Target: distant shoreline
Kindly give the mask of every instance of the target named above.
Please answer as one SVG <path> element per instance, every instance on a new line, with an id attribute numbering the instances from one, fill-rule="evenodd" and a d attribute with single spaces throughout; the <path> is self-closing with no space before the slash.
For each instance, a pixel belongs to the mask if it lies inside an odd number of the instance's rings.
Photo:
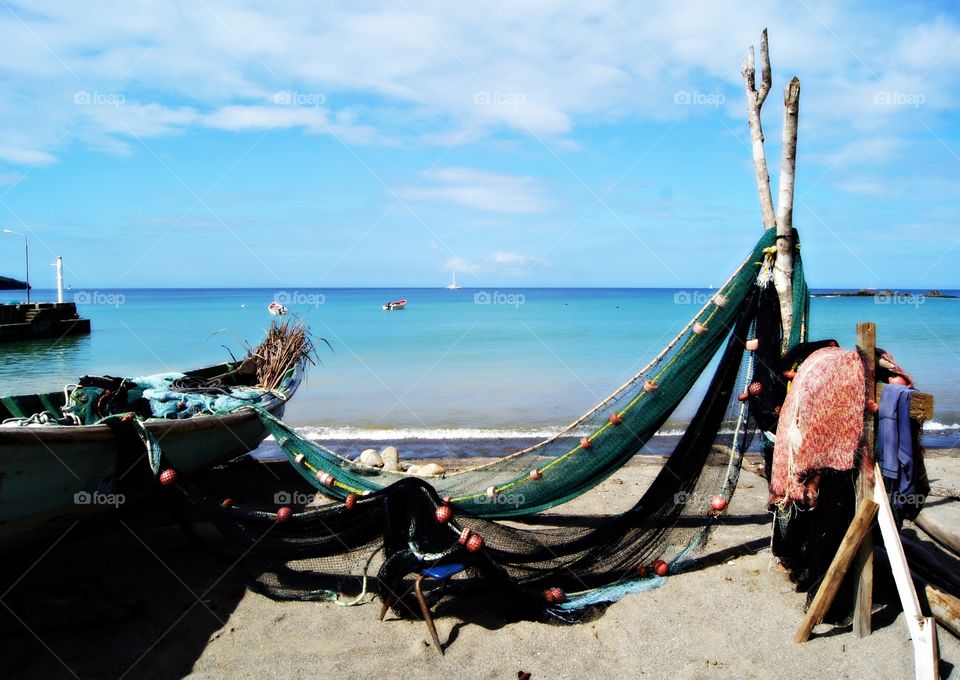
<path id="1" fill-rule="evenodd" d="M 814 297 L 874 297 L 886 299 L 899 299 L 908 297 L 921 298 L 960 299 L 960 295 L 950 294 L 945 294 L 938 290 L 932 290 L 922 293 L 907 291 L 900 291 L 888 289 L 879 290 L 875 289 L 861 289 L 856 291 L 820 291 L 810 293 Z"/>

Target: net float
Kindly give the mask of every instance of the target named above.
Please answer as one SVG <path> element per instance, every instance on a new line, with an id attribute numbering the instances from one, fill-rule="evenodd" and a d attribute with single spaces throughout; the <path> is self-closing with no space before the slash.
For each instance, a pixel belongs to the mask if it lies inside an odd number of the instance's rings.
<path id="1" fill-rule="evenodd" d="M 666 576 L 669 571 L 669 566 L 667 562 L 661 559 L 653 561 L 651 567 L 658 576 Z"/>
<path id="2" fill-rule="evenodd" d="M 537 469 L 535 469 L 530 472 L 529 477 L 533 480 L 540 480 L 542 477 L 542 473 Z"/>
<path id="3" fill-rule="evenodd" d="M 758 381 L 755 381 L 750 384 L 748 388 L 748 392 L 750 396 L 756 396 L 762 393 L 764 388 L 762 383 Z"/>
<path id="4" fill-rule="evenodd" d="M 324 486 L 328 487 L 332 487 L 334 482 L 333 476 L 325 472 L 320 472 L 316 477 L 319 482 Z"/>
<path id="5" fill-rule="evenodd" d="M 468 538 L 465 544 L 466 548 L 469 552 L 475 553 L 481 551 L 484 547 L 484 538 L 479 534 L 473 532 Z"/>
<path id="6" fill-rule="evenodd" d="M 121 422 L 126 423 L 131 422 L 134 418 L 135 417 L 133 413 L 125 413 L 121 418 Z"/>
<path id="7" fill-rule="evenodd" d="M 650 380 L 646 380 L 644 384 L 643 388 L 647 393 L 651 393 L 656 391 L 660 387 L 656 383 Z"/>
<path id="8" fill-rule="evenodd" d="M 615 412 L 610 415 L 609 420 L 610 423 L 615 426 L 622 424 L 622 418 L 619 413 Z"/>
<path id="9" fill-rule="evenodd" d="M 701 336 L 705 334 L 709 329 L 706 325 L 702 324 L 699 322 L 695 322 L 692 329 L 694 334 Z"/>
<path id="10" fill-rule="evenodd" d="M 754 352 L 759 349 L 759 340 L 755 338 L 746 341 L 745 348 L 749 351 Z"/>
<path id="11" fill-rule="evenodd" d="M 637 568 L 637 571 L 640 577 L 647 577 L 649 574 L 649 568 L 645 565 L 640 564 Z"/>
<path id="12" fill-rule="evenodd" d="M 345 499 L 344 504 L 347 509 L 352 509 L 355 507 L 357 500 L 357 496 L 354 494 L 349 494 Z"/>
<path id="13" fill-rule="evenodd" d="M 448 504 L 452 502 L 452 497 L 448 496 L 444 496 L 442 500 L 443 504 Z"/>
<path id="14" fill-rule="evenodd" d="M 171 468 L 167 468 L 160 473 L 159 478 L 160 483 L 165 486 L 168 486 L 174 483 L 177 479 L 177 472 Z"/>
<path id="15" fill-rule="evenodd" d="M 580 441 L 580 447 L 584 449 L 589 449 L 592 447 L 592 443 L 590 439 L 587 437 L 583 437 Z"/>
<path id="16" fill-rule="evenodd" d="M 230 498 L 226 498 L 221 501 L 220 505 L 222 508 L 226 508 L 231 507 L 234 503 L 234 501 Z"/>
<path id="17" fill-rule="evenodd" d="M 797 372 L 796 371 L 788 370 L 783 372 L 783 376 L 788 380 L 792 380 L 796 378 Z"/>
<path id="18" fill-rule="evenodd" d="M 781 412 L 782 408 L 780 405 L 776 405 L 773 409 L 774 413 L 779 416 Z"/>
<path id="19" fill-rule="evenodd" d="M 565 599 L 565 593 L 559 588 L 553 587 L 545 590 L 543 594 L 545 600 L 549 603 L 554 604 L 563 602 Z"/>
<path id="20" fill-rule="evenodd" d="M 289 520 L 292 516 L 293 512 L 291 508 L 287 506 L 281 506 L 276 512 L 276 522 L 284 522 Z"/>
<path id="21" fill-rule="evenodd" d="M 711 498 L 710 505 L 711 509 L 717 512 L 721 512 L 725 510 L 728 504 L 727 499 L 722 496 L 718 495 Z"/>
<path id="22" fill-rule="evenodd" d="M 725 307 L 728 301 L 727 297 L 721 294 L 722 293 L 718 293 L 713 297 L 713 301 L 718 307 L 722 308 Z"/>
<path id="23" fill-rule="evenodd" d="M 488 499 L 493 499 L 497 494 L 497 490 L 495 486 L 491 486 L 486 489 L 485 494 Z"/>
<path id="24" fill-rule="evenodd" d="M 739 402 L 744 402 L 748 400 L 750 396 L 749 392 L 746 392 L 739 394 L 737 398 Z"/>
<path id="25" fill-rule="evenodd" d="M 450 520 L 452 516 L 452 511 L 450 507 L 446 505 L 442 505 L 437 507 L 435 511 L 435 517 L 437 521 L 442 524 L 446 524 Z"/>
<path id="26" fill-rule="evenodd" d="M 461 532 L 458 541 L 459 544 L 464 545 L 467 541 L 472 532 L 471 528 L 464 527 Z"/>
<path id="27" fill-rule="evenodd" d="M 295 456 L 294 461 L 297 465 L 302 465 L 305 459 L 305 455 L 301 453 Z"/>

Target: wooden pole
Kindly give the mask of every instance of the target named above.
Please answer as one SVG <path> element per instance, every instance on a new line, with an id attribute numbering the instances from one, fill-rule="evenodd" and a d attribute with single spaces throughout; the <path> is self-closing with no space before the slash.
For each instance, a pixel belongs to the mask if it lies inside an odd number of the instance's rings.
<path id="1" fill-rule="evenodd" d="M 777 255 L 773 279 L 779 298 L 783 339 L 782 351 L 786 352 L 793 320 L 793 297 L 792 280 L 794 255 L 793 224 L 794 189 L 795 179 L 800 87 L 800 80 L 794 75 L 784 90 L 784 120 L 782 136 L 781 165 L 779 179 L 778 212 L 777 221 Z"/>
<path id="2" fill-rule="evenodd" d="M 756 76 L 754 48 L 750 47 L 742 65 L 741 73 L 743 77 L 747 101 L 748 122 L 750 127 L 755 173 L 764 228 L 771 229 L 776 227 L 776 218 L 774 210 L 769 174 L 765 155 L 761 116 L 761 109 L 772 84 L 772 76 L 769 55 L 767 31 L 765 28 L 761 36 L 761 84 L 758 90 L 756 86 Z"/>
<path id="3" fill-rule="evenodd" d="M 864 498 L 861 502 L 855 517 L 848 528 L 808 610 L 795 637 L 795 643 L 807 642 L 815 625 L 821 622 L 833 601 L 851 562 L 855 556 L 862 541 L 872 529 L 878 506 L 872 500 Z"/>
<path id="4" fill-rule="evenodd" d="M 854 574 L 856 589 L 856 595 L 854 607 L 853 630 L 858 637 L 866 637 L 872 633 L 871 619 L 873 599 L 873 537 L 868 533 L 862 541 Z M 857 492 L 858 502 L 873 498 L 875 481 L 874 476 L 874 450 L 876 415 L 869 409 L 865 409 L 864 420 L 864 450 L 862 454 Z M 866 373 L 865 378 L 868 399 L 876 399 L 875 377 L 876 355 L 876 327 L 873 322 L 857 323 L 857 345 L 864 357 Z"/>

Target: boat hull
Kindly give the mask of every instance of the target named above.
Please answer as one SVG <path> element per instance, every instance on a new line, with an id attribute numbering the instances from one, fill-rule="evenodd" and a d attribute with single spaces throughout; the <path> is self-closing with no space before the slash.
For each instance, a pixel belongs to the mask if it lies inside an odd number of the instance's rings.
<path id="1" fill-rule="evenodd" d="M 61 536 L 75 521 L 106 515 L 150 495 L 142 491 L 131 493 L 123 481 L 132 466 L 129 461 L 144 465 L 142 450 L 122 452 L 112 429 L 106 425 L 0 428 L 0 554 L 47 536 Z M 143 422 L 160 444 L 164 460 L 181 474 L 187 476 L 248 453 L 258 447 L 268 433 L 255 413 L 248 409 L 220 416 L 199 416 L 182 420 L 148 420 Z M 302 371 L 299 366 L 281 388 L 285 399 L 277 397 L 263 404 L 264 408 L 277 417 L 283 416 L 286 401 L 294 394 L 302 378 Z"/>

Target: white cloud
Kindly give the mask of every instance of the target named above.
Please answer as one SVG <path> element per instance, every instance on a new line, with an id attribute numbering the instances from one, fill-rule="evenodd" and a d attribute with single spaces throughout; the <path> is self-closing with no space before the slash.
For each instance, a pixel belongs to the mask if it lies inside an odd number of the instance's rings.
<path id="1" fill-rule="evenodd" d="M 442 269 L 458 273 L 477 273 L 480 269 L 479 265 L 464 259 L 458 256 L 453 256 L 444 263 Z"/>
<path id="2" fill-rule="evenodd" d="M 405 192 L 406 199 L 422 201 L 440 201 L 454 203 L 483 211 L 524 214 L 545 212 L 550 207 L 539 182 L 529 177 L 483 171 L 466 168 L 445 168 L 424 173 L 419 183 Z"/>
<path id="3" fill-rule="evenodd" d="M 527 257 L 516 253 L 508 252 L 498 252 L 493 255 L 492 259 L 495 264 L 514 266 L 521 266 L 527 264 L 531 259 Z"/>
<path id="4" fill-rule="evenodd" d="M 22 165 L 44 165 L 56 162 L 56 158 L 47 152 L 29 149 L 5 146 L 0 146 L 0 159 L 13 164 Z"/>
<path id="5" fill-rule="evenodd" d="M 588 7 L 579 2 L 518 3 L 505 0 L 475 5 L 379 2 L 351 10 L 287 4 L 238 6 L 226 0 L 181 5 L 147 1 L 132 12 L 119 0 L 91 5 L 40 0 L 12 6 L 0 17 L 6 101 L 0 103 L 0 146 L 43 150 L 67 132 L 67 142 L 122 152 L 132 135 L 144 138 L 181 133 L 196 126 L 241 131 L 300 128 L 312 133 L 333 133 L 350 143 L 374 144 L 475 142 L 500 131 L 534 136 L 558 147 L 576 148 L 579 129 L 620 121 L 681 119 L 690 116 L 727 116 L 742 124 L 743 112 L 739 62 L 764 25 L 770 26 L 775 84 L 765 112 L 779 121 L 778 90 L 794 71 L 803 79 L 801 121 L 806 145 L 854 138 L 865 130 L 882 137 L 905 137 L 958 104 L 955 83 L 960 76 L 960 27 L 954 19 L 892 6 L 866 8 L 854 2 L 750 0 L 708 4 L 694 0 L 660 0 L 644 4 L 613 0 Z M 77 91 L 124 94 L 125 105 L 98 107 L 66 104 Z M 269 106 L 278 91 L 322 98 L 323 106 Z M 451 200 L 469 205 L 490 205 L 484 192 L 446 189 Z M 877 96 L 912 97 L 905 105 L 885 105 Z M 536 211 L 535 202 L 508 207 L 508 212 Z M 678 92 L 702 94 L 684 104 Z M 908 103 L 923 95 L 920 107 Z"/>

